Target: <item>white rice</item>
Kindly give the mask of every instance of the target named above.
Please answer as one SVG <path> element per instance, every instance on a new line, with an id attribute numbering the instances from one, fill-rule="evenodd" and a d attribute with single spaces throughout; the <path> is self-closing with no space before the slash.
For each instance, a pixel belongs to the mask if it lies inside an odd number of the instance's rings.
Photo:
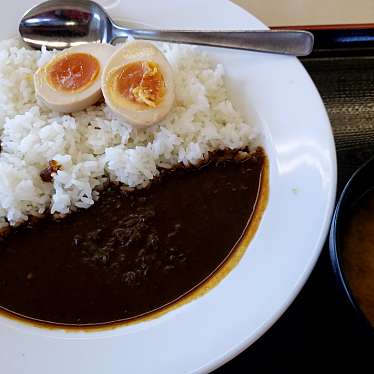
<path id="1" fill-rule="evenodd" d="M 68 115 L 62 115 L 43 108 L 36 102 L 33 85 L 33 74 L 39 66 L 47 62 L 53 54 L 44 50 L 40 52 L 27 49 L 17 39 L 0 42 L 0 133 L 2 150 L 0 156 L 0 228 L 26 221 L 30 215 L 39 216 L 46 212 L 65 214 L 77 208 L 89 208 L 99 196 L 97 190 L 109 180 L 121 182 L 131 187 L 142 187 L 158 174 L 158 167 L 171 167 L 179 163 L 187 165 L 196 163 L 213 150 L 229 148 L 235 149 L 253 145 L 256 137 L 256 128 L 245 122 L 232 106 L 224 86 L 224 70 L 222 65 L 214 65 L 207 56 L 194 47 L 173 45 L 161 45 L 173 68 L 176 87 L 176 103 L 170 114 L 159 124 L 147 129 L 134 129 L 129 125 L 116 119 L 105 105 L 91 107 L 86 110 Z M 52 183 L 43 182 L 39 174 L 53 158 L 62 165 Z"/>

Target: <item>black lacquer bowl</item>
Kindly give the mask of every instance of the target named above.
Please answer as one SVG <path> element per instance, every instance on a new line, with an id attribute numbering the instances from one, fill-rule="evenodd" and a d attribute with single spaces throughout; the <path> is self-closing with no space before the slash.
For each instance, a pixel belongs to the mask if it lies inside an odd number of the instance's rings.
<path id="1" fill-rule="evenodd" d="M 329 244 L 330 256 L 334 272 L 338 282 L 339 287 L 345 298 L 351 305 L 356 315 L 360 328 L 374 341 L 374 329 L 362 311 L 350 286 L 345 272 L 343 260 L 343 254 L 344 248 L 342 244 L 342 239 L 345 227 L 348 221 L 352 216 L 352 212 L 354 208 L 363 197 L 370 191 L 374 190 L 374 157 L 365 163 L 355 172 L 347 183 L 342 192 L 338 201 L 333 217 L 330 231 Z"/>

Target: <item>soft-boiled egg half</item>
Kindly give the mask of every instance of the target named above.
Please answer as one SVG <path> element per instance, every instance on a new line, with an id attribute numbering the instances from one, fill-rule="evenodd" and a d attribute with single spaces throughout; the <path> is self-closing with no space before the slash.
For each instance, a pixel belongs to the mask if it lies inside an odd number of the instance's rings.
<path id="1" fill-rule="evenodd" d="M 106 103 L 119 118 L 124 121 L 138 127 L 145 127 L 150 126 L 158 122 L 167 115 L 172 107 L 175 96 L 173 76 L 172 69 L 169 63 L 160 50 L 156 48 L 153 44 L 143 41 L 132 41 L 127 43 L 113 54 L 104 69 L 102 77 L 102 90 Z"/>
<path id="2" fill-rule="evenodd" d="M 73 112 L 85 109 L 89 106 L 94 104 L 102 97 L 101 88 L 101 78 L 105 65 L 115 50 L 114 46 L 107 44 L 83 44 L 69 48 L 57 54 L 46 64 L 38 69 L 34 75 L 34 83 L 36 95 L 42 103 L 52 110 L 60 112 Z"/>

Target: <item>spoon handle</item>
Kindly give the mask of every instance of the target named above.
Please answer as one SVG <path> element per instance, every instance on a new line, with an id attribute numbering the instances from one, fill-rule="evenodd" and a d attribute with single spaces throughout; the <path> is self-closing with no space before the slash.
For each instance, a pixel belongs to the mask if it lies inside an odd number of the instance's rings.
<path id="1" fill-rule="evenodd" d="M 311 53 L 313 48 L 314 40 L 313 34 L 305 31 L 281 31 L 276 30 L 254 31 L 237 30 L 233 31 L 216 31 L 162 30 L 138 30 L 123 28 L 115 25 L 113 31 L 113 40 L 119 38 L 131 36 L 136 39 L 140 39 L 149 40 L 190 44 L 239 49 L 299 56 L 305 56 Z"/>

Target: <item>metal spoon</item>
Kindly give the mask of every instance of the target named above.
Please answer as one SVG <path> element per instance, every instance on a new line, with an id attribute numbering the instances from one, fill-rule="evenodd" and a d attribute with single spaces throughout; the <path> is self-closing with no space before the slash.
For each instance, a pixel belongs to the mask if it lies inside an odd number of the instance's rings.
<path id="1" fill-rule="evenodd" d="M 152 40 L 230 48 L 302 56 L 308 55 L 313 50 L 313 34 L 303 31 L 252 31 L 248 30 L 236 31 L 206 31 L 133 29 L 120 26 L 114 23 L 103 8 L 98 4 L 89 0 L 50 0 L 37 5 L 24 14 L 19 26 L 19 32 L 26 43 L 35 48 L 40 48 L 44 45 L 48 48 L 60 49 L 84 43 L 95 42 L 112 43 L 115 39 L 132 37 L 136 39 Z"/>

